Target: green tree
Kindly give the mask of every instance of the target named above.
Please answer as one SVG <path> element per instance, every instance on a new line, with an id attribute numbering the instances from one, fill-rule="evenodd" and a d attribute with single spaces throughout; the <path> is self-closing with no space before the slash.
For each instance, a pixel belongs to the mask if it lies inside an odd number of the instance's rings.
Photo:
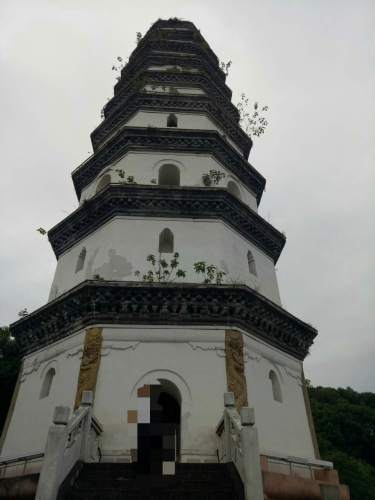
<path id="1" fill-rule="evenodd" d="M 375 500 L 375 393 L 359 393 L 350 388 L 342 389 L 336 389 L 328 387 L 309 387 L 310 400 L 322 459 L 332 461 L 339 472 L 341 482 L 349 485 L 352 500 Z"/>
<path id="2" fill-rule="evenodd" d="M 0 327 L 0 406 L 0 433 L 3 428 L 10 403 L 16 382 L 19 369 L 20 368 L 21 360 L 17 343 L 11 336 L 8 327 Z"/>

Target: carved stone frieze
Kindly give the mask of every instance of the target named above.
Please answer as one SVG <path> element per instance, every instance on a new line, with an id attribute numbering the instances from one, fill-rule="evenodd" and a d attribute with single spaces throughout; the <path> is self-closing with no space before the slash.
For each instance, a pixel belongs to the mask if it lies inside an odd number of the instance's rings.
<path id="1" fill-rule="evenodd" d="M 225 189 L 219 188 L 146 186 L 110 185 L 104 189 L 57 225 L 49 231 L 48 238 L 57 257 L 112 218 L 116 216 L 138 216 L 153 217 L 218 219 L 226 222 L 244 237 L 266 253 L 276 263 L 285 244 L 285 236 L 274 228 L 254 211 L 238 200 Z"/>
<path id="2" fill-rule="evenodd" d="M 179 283 L 166 284 L 135 282 L 119 282 L 85 281 L 63 295 L 10 326 L 10 330 L 17 339 L 23 354 L 29 353 L 64 338 L 81 329 L 100 324 L 135 325 L 182 325 L 200 326 L 204 325 L 240 328 L 298 359 L 304 359 L 317 333 L 313 327 L 299 320 L 283 309 L 253 290 L 243 285 L 203 285 Z"/>
<path id="3" fill-rule="evenodd" d="M 226 363 L 227 385 L 228 392 L 233 392 L 235 397 L 235 404 L 238 411 L 244 406 L 247 406 L 248 401 L 247 398 L 247 386 L 244 365 L 244 344 L 242 335 L 240 332 L 233 330 L 226 330 L 225 335 L 225 355 Z"/>
<path id="4" fill-rule="evenodd" d="M 98 370 L 99 370 L 101 353 L 102 337 L 102 328 L 94 327 L 86 330 L 82 357 L 79 374 L 74 408 L 77 408 L 81 403 L 83 391 L 91 391 L 95 392 Z"/>
<path id="5" fill-rule="evenodd" d="M 256 196 L 259 204 L 265 185 L 265 178 L 243 158 L 217 131 L 203 130 L 198 131 L 192 130 L 167 129 L 132 127 L 127 127 L 119 132 L 98 151 L 72 173 L 73 182 L 78 196 L 80 196 L 82 189 L 95 179 L 105 166 L 109 165 L 130 151 L 162 151 L 178 153 L 183 152 L 194 154 L 198 153 L 211 154 L 246 185 Z"/>

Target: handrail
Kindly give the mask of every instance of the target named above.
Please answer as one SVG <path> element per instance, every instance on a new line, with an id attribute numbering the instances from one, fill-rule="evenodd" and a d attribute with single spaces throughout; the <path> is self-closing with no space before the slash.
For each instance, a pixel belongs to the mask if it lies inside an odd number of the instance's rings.
<path id="1" fill-rule="evenodd" d="M 0 460 L 0 478 L 4 478 L 8 475 L 8 471 L 11 471 L 20 466 L 23 466 L 22 473 L 17 475 L 25 475 L 27 470 L 28 464 L 34 463 L 44 457 L 44 453 L 40 452 L 41 453 L 36 453 L 27 455 L 23 455 L 16 457 L 11 457 Z"/>
<path id="2" fill-rule="evenodd" d="M 216 427 L 215 432 L 218 437 L 222 437 L 221 436 L 224 431 L 224 416 L 222 416 L 219 421 Z"/>
<path id="3" fill-rule="evenodd" d="M 73 431 L 75 429 L 74 428 L 78 427 L 81 422 L 86 416 L 88 411 L 88 407 L 79 407 L 73 414 L 72 418 L 71 419 L 68 423 L 66 429 L 68 433 Z"/>
<path id="4" fill-rule="evenodd" d="M 99 420 L 93 414 L 92 416 L 92 420 L 91 425 L 93 429 L 97 436 L 100 436 L 103 432 L 103 427 Z"/>
<path id="5" fill-rule="evenodd" d="M 64 481 L 71 472 L 78 462 L 85 462 L 90 461 L 91 431 L 92 427 L 96 435 L 100 435 L 102 431 L 101 425 L 97 422 L 92 426 L 92 415 L 93 395 L 93 391 L 83 391 L 81 406 L 74 412 L 69 420 L 70 409 L 67 407 L 59 406 L 55 408 L 53 423 L 50 427 L 47 439 L 44 462 L 40 475 L 35 500 L 56 500 L 60 487 Z"/>
<path id="6" fill-rule="evenodd" d="M 260 453 L 268 458 L 267 459 L 283 462 L 309 466 L 313 467 L 326 469 L 331 471 L 333 468 L 333 462 L 323 460 L 315 459 L 306 459 L 299 457 L 292 456 L 280 454 L 276 452 L 271 452 L 265 451 Z"/>
<path id="7" fill-rule="evenodd" d="M 234 430 L 236 434 L 240 434 L 242 428 L 240 416 L 234 408 L 227 407 L 226 409 L 225 407 L 225 411 L 228 416 L 230 420 L 231 425 L 233 426 L 233 430 Z"/>
<path id="8" fill-rule="evenodd" d="M 33 454 L 14 457 L 3 459 L 0 460 L 0 466 L 5 465 L 7 465 L 13 463 L 22 462 L 39 458 L 42 458 L 44 455 L 43 451 L 39 453 L 35 453 Z"/>
<path id="9" fill-rule="evenodd" d="M 255 427 L 254 413 L 252 409 L 247 407 L 242 407 L 240 416 L 235 408 L 234 394 L 230 392 L 224 394 L 224 412 L 216 427 L 216 433 L 223 442 L 222 462 L 233 462 L 243 482 L 244 486 L 245 500 L 263 500 L 264 498 L 262 477 L 260 465 L 260 457 L 257 430 Z"/>

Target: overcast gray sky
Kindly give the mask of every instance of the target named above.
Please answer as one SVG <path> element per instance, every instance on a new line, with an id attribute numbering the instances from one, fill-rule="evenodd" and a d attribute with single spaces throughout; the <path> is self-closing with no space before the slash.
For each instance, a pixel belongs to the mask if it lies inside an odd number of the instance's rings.
<path id="1" fill-rule="evenodd" d="M 135 47 L 136 31 L 144 33 L 157 18 L 178 17 L 193 21 L 221 60 L 234 61 L 227 82 L 237 98 L 244 91 L 250 99 L 270 106 L 269 127 L 264 136 L 256 140 L 249 161 L 267 178 L 267 189 L 260 206 L 260 214 L 287 235 L 287 243 L 277 265 L 280 290 L 284 308 L 318 328 L 319 335 L 305 364 L 306 375 L 315 384 L 338 386 L 375 391 L 374 273 L 375 47 L 375 0 L 187 0 L 183 2 L 165 0 L 140 2 L 111 0 L 2 0 L 0 4 L 0 142 L 2 157 L 0 206 L 1 222 L 0 267 L 0 326 L 17 320 L 17 312 L 26 306 L 30 312 L 46 302 L 55 267 L 55 258 L 47 239 L 35 231 L 39 226 L 50 228 L 78 206 L 69 174 L 92 152 L 89 135 L 100 121 L 100 110 L 112 93 L 116 75 L 110 70 L 117 56 L 127 57 Z"/>

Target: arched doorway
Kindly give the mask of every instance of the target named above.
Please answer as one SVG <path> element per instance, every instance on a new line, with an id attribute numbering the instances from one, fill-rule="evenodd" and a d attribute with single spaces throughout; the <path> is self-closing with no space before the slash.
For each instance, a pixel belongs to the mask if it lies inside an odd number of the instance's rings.
<path id="1" fill-rule="evenodd" d="M 181 396 L 178 389 L 170 380 L 158 379 L 159 383 L 145 386 L 140 390 L 143 398 L 145 394 L 149 395 L 149 423 L 143 421 L 138 423 L 137 430 L 138 465 L 140 473 L 147 474 L 161 474 L 165 473 L 170 474 L 174 474 L 174 464 L 180 460 L 181 450 Z M 140 404 L 144 407 L 148 405 L 144 401 Z"/>

